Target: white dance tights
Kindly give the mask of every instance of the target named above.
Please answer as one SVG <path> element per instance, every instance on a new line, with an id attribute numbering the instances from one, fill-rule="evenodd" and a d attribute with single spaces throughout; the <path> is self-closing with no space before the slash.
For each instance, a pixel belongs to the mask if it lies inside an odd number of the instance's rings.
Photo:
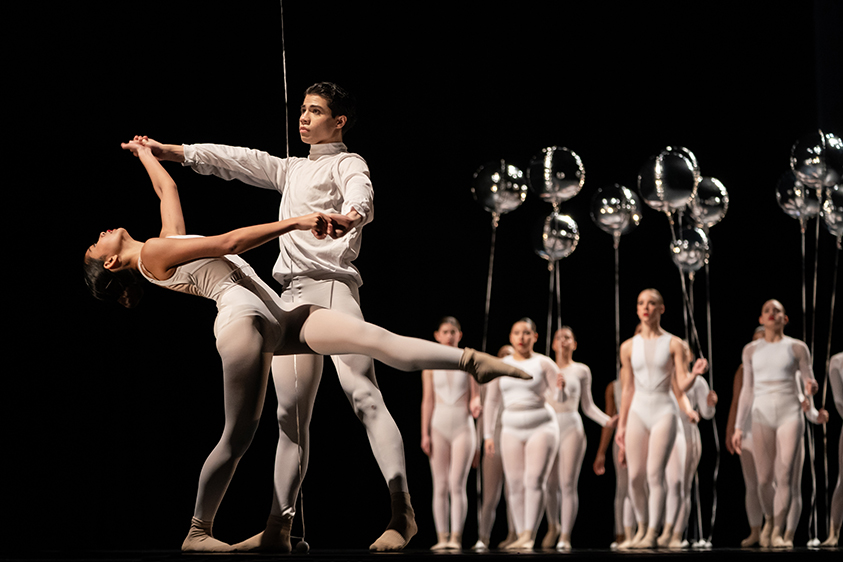
<path id="1" fill-rule="evenodd" d="M 525 442 L 503 430 L 501 437 L 501 453 L 506 479 L 508 495 L 507 499 L 514 522 L 516 533 L 520 534 L 527 530 L 535 532 L 540 522 L 544 508 L 544 498 L 549 474 L 558 443 L 556 434 L 548 431 L 534 431 Z"/>
<path id="2" fill-rule="evenodd" d="M 676 437 L 678 421 L 674 413 L 665 415 L 655 423 L 649 431 L 637 415 L 631 411 L 628 420 L 625 441 L 628 445 L 626 449 L 630 494 L 637 521 L 641 523 L 647 523 L 648 527 L 654 529 L 660 525 L 666 497 L 665 480 L 666 466 Z"/>
<path id="3" fill-rule="evenodd" d="M 549 474 L 547 488 L 547 512 L 549 520 L 554 519 L 555 524 L 559 526 L 561 535 L 570 536 L 577 517 L 579 502 L 577 485 L 583 460 L 585 455 L 587 443 L 584 433 L 577 430 L 569 430 L 562 437 L 560 441 L 559 453 L 555 457 L 554 464 Z"/>
<path id="4" fill-rule="evenodd" d="M 768 520 L 772 516 L 775 527 L 784 530 L 793 495 L 793 489 L 791 485 L 804 428 L 804 417 L 801 412 L 774 428 L 754 422 L 752 426 L 753 450 L 758 478 L 759 494 L 763 511 Z M 784 485 L 775 486 L 776 481 Z"/>
<path id="5" fill-rule="evenodd" d="M 763 512 L 759 496 L 758 482 L 754 454 L 753 455 L 754 446 L 751 432 L 743 437 L 741 445 L 742 451 L 740 457 L 740 461 L 745 484 L 745 505 L 748 521 L 751 528 L 761 528 L 763 521 Z"/>
<path id="6" fill-rule="evenodd" d="M 635 525 L 635 516 L 629 496 L 628 468 L 620 465 L 618 457 L 618 447 L 613 439 L 612 448 L 612 453 L 616 477 L 616 483 L 614 505 L 615 535 L 618 536 L 624 535 L 626 527 L 632 529 Z"/>
<path id="7" fill-rule="evenodd" d="M 434 429 L 431 432 L 431 445 L 432 453 L 430 457 L 431 471 L 433 478 L 433 513 L 435 526 L 437 533 L 453 533 L 462 534 L 468 508 L 466 483 L 476 448 L 476 436 L 473 430 L 466 429 L 450 440 Z"/>
<path id="8" fill-rule="evenodd" d="M 690 516 L 693 479 L 700 461 L 702 447 L 698 428 L 691 428 L 691 434 L 685 434 L 684 429 L 680 430 L 684 434 L 681 440 L 678 435 L 674 449 L 677 455 L 685 454 L 681 462 L 675 462 L 672 457 L 667 468 L 667 477 L 669 488 L 666 506 L 665 523 L 673 525 L 673 534 L 683 534 Z M 681 470 L 679 474 L 674 473 Z"/>

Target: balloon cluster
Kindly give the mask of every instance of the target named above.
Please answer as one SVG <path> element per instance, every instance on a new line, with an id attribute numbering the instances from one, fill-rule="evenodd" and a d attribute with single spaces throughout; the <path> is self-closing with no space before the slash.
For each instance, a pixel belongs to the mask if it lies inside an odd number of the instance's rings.
<path id="1" fill-rule="evenodd" d="M 843 141 L 833 133 L 825 133 L 820 130 L 797 140 L 791 149 L 790 170 L 783 174 L 779 181 L 776 192 L 777 200 L 784 212 L 799 221 L 804 233 L 806 221 L 820 215 L 829 233 L 835 236 L 840 248 L 843 232 Z"/>

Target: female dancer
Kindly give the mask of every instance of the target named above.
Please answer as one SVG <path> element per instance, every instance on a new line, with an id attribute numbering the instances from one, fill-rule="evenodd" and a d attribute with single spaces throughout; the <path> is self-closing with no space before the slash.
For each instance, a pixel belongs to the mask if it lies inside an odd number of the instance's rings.
<path id="1" fill-rule="evenodd" d="M 577 515 L 579 502 L 577 485 L 587 443 L 581 416 L 577 410 L 580 405 L 587 416 L 603 427 L 616 427 L 617 415 L 611 417 L 603 412 L 594 404 L 591 393 L 591 371 L 585 364 L 573 361 L 572 356 L 578 343 L 571 327 L 565 326 L 555 332 L 552 347 L 555 353 L 556 365 L 560 368 L 566 382 L 565 394 L 567 399 L 561 403 L 550 398 L 549 402 L 556 412 L 556 416 L 560 431 L 559 451 L 548 479 L 547 506 L 548 532 L 542 543 L 543 547 L 566 551 L 571 550 L 571 532 Z"/>
<path id="2" fill-rule="evenodd" d="M 665 522 L 662 533 L 657 542 L 659 546 L 675 549 L 686 547 L 687 542 L 682 540 L 690 516 L 692 483 L 701 457 L 702 442 L 698 425 L 699 415 L 708 420 L 713 418 L 718 398 L 716 393 L 711 390 L 703 377 L 697 377 L 692 386 L 686 393 L 693 416 L 679 415 L 681 429 L 677 435 L 676 444 L 667 465 L 668 492 L 666 501 Z M 684 341 L 688 360 L 689 365 L 694 357 Z"/>
<path id="3" fill-rule="evenodd" d="M 748 344 L 743 350 L 743 380 L 732 444 L 737 453 L 741 454 L 742 427 L 751 416 L 754 456 L 758 480 L 760 498 L 765 520 L 773 522 L 771 531 L 766 524 L 759 539 L 762 546 L 787 547 L 783 534 L 793 494 L 791 485 L 797 456 L 804 429 L 804 419 L 795 381 L 796 371 L 800 372 L 806 392 L 810 396 L 816 392 L 817 384 L 813 377 L 809 351 L 804 343 L 784 335 L 783 330 L 789 320 L 780 301 L 770 300 L 763 305 L 759 323 L 764 326 L 764 337 Z"/>
<path id="4" fill-rule="evenodd" d="M 484 426 L 485 450 L 487 455 L 496 455 L 493 437 L 495 432 L 494 421 L 501 406 L 501 456 L 508 490 L 507 501 L 510 506 L 518 538 L 506 546 L 507 550 L 529 550 L 533 548 L 536 533 L 541 520 L 548 475 L 558 448 L 559 430 L 553 410 L 546 401 L 545 394 L 550 389 L 563 388 L 564 379 L 558 368 L 548 357 L 534 352 L 533 348 L 538 336 L 533 320 L 526 318 L 514 323 L 510 333 L 510 342 L 515 352 L 502 361 L 517 366 L 531 375 L 531 380 L 513 384 L 501 381 L 488 386 L 485 409 L 488 417 Z M 564 390 L 560 390 L 559 402 L 565 400 Z"/>
<path id="5" fill-rule="evenodd" d="M 161 237 L 136 242 L 123 228 L 101 233 L 96 243 L 88 248 L 85 258 L 86 280 L 94 297 L 133 307 L 139 297 L 137 283 L 139 276 L 157 285 L 216 300 L 218 312 L 214 330 L 223 366 L 225 417 L 224 433 L 202 468 L 191 529 L 181 548 L 186 551 L 228 551 L 232 547 L 212 537 L 213 519 L 237 465 L 251 441 L 258 423 L 267 385 L 270 362 L 274 354 L 307 353 L 327 354 L 358 353 L 369 355 L 401 370 L 416 370 L 423 367 L 465 369 L 481 382 L 506 373 L 526 379 L 530 377 L 488 355 L 395 335 L 373 325 L 333 311 L 309 306 L 282 313 L 278 296 L 258 278 L 246 262 L 236 255 L 294 230 L 311 230 L 318 239 L 333 234 L 333 225 L 320 213 L 240 229 L 212 237 L 185 237 L 184 221 L 176 185 L 147 147 L 137 139 L 123 145 L 137 154 L 147 171 L 161 203 Z M 285 541 L 289 552 L 289 528 Z"/>
<path id="6" fill-rule="evenodd" d="M 481 407 L 478 384 L 467 373 L 455 370 L 423 370 L 422 374 L 423 390 L 421 426 L 422 430 L 421 447 L 430 460 L 431 471 L 433 478 L 433 514 L 438 540 L 431 550 L 458 550 L 462 548 L 462 534 L 468 507 L 466 484 L 476 449 L 475 419 L 480 415 Z M 434 339 L 441 344 L 456 348 L 463 335 L 459 323 L 455 317 L 445 317 L 440 322 L 438 329 L 434 333 Z M 449 495 L 450 499 L 450 526 L 449 521 Z"/>
<path id="7" fill-rule="evenodd" d="M 841 432 L 838 450 L 838 477 L 831 501 L 829 535 L 822 545 L 832 547 L 838 545 L 841 528 L 843 521 L 843 430 Z M 832 391 L 834 403 L 839 415 L 843 418 L 843 351 L 832 357 L 829 366 L 828 378 Z"/>
<path id="8" fill-rule="evenodd" d="M 630 495 L 638 524 L 638 529 L 630 548 L 652 548 L 657 546 L 657 528 L 661 520 L 665 499 L 665 468 L 678 431 L 677 402 L 687 401 L 684 392 L 694 383 L 694 378 L 707 370 L 707 361 L 698 359 L 689 375 L 685 361 L 685 349 L 680 339 L 664 331 L 659 324 L 665 308 L 661 294 L 654 289 L 646 289 L 639 294 L 637 301 L 637 313 L 642 325 L 640 333 L 622 344 L 620 351 L 621 366 L 622 400 L 616 440 L 620 448 L 619 456 L 627 462 L 630 485 Z M 669 395 L 673 391 L 676 401 Z"/>

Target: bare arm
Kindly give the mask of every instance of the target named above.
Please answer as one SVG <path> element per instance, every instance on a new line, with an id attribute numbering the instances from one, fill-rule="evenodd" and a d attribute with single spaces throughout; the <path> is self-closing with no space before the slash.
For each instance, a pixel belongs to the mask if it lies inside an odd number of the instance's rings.
<path id="1" fill-rule="evenodd" d="M 742 388 L 743 372 L 742 365 L 738 367 L 733 380 L 733 391 L 726 431 L 726 447 L 731 454 L 736 453 L 732 443 L 732 439 L 735 429 L 739 396 Z"/>
<path id="2" fill-rule="evenodd" d="M 600 440 L 593 467 L 595 474 L 600 475 L 605 474 L 605 460 L 606 452 L 612 440 L 612 436 L 614 432 L 614 428 L 608 425 L 602 428 Z M 614 382 L 607 384 L 605 392 L 606 409 L 605 410 L 606 414 L 617 420 L 618 418 L 614 395 Z"/>
<path id="3" fill-rule="evenodd" d="M 622 396 L 617 430 L 615 434 L 615 440 L 619 447 L 619 454 L 621 458 L 621 464 L 625 466 L 625 435 L 629 412 L 631 404 L 635 391 L 633 374 L 631 366 L 631 354 L 632 340 L 628 340 L 621 345 L 620 355 L 621 363 L 621 374 Z"/>
<path id="4" fill-rule="evenodd" d="M 430 429 L 434 406 L 435 401 L 433 385 L 433 372 L 430 370 L 422 370 L 422 381 L 423 389 L 421 409 L 421 448 L 428 457 L 432 453 L 430 435 Z"/>
<path id="5" fill-rule="evenodd" d="M 121 147 L 125 150 L 129 150 L 140 159 L 149 176 L 155 191 L 160 200 L 160 210 L 162 225 L 160 237 L 186 234 L 182 209 L 176 183 L 153 155 L 152 150 L 141 143 L 138 136 L 131 141 L 127 143 L 121 143 Z"/>

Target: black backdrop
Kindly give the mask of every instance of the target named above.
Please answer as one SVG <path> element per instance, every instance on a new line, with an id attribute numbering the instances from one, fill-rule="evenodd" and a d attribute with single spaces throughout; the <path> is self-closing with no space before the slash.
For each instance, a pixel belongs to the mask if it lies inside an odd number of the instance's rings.
<path id="1" fill-rule="evenodd" d="M 444 2 L 388 4 L 286 2 L 283 6 L 292 155 L 306 155 L 294 122 L 304 88 L 320 79 L 340 82 L 360 98 L 361 120 L 345 141 L 369 162 L 376 193 L 376 220 L 365 228 L 365 244 L 357 265 L 363 274 L 362 303 L 367 319 L 399 333 L 430 338 L 438 317 L 455 314 L 464 324 L 464 346 L 481 346 L 492 219 L 471 197 L 472 173 L 484 162 L 503 158 L 523 168 L 546 145 L 566 146 L 581 155 L 586 171 L 585 188 L 561 208 L 578 223 L 581 237 L 577 251 L 561 262 L 563 323 L 572 325 L 580 338 L 575 358 L 591 366 L 597 405 L 615 372 L 612 240 L 589 219 L 590 199 L 597 188 L 617 182 L 633 188 L 642 162 L 668 144 L 686 146 L 695 153 L 703 174 L 721 179 L 732 198 L 726 218 L 712 229 L 711 289 L 714 383 L 722 401 L 716 419 L 722 443 L 733 374 L 765 298 L 779 298 L 791 313 L 788 334 L 801 338 L 801 255 L 799 225 L 778 208 L 773 191 L 795 140 L 821 127 L 842 134 L 840 3 L 820 0 L 773 7 L 768 3 L 704 3 L 682 11 L 669 3 L 599 4 L 524 2 L 467 8 Z M 81 252 L 104 229 L 124 226 L 140 239 L 157 234 L 157 205 L 141 166 L 118 146 L 136 133 L 173 143 L 216 142 L 286 153 L 280 3 L 190 2 L 159 4 L 96 3 L 29 6 L 6 14 L 14 55 L 7 60 L 10 130 L 6 148 L 6 235 L 16 257 L 5 266 L 12 310 L 3 395 L 3 548 L 177 548 L 189 525 L 199 469 L 222 427 L 220 366 L 211 329 L 215 310 L 210 302 L 151 288 L 140 308 L 129 312 L 91 300 L 81 279 Z M 328 364 L 313 416 L 311 464 L 304 491 L 308 541 L 315 547 L 365 548 L 389 519 L 387 492 L 366 440 Z M 548 297 L 548 264 L 533 253 L 532 229 L 551 209 L 532 194 L 520 208 L 502 218 L 497 237 L 488 348 L 506 344 L 510 323 L 528 315 L 542 327 L 538 349 L 543 349 Z M 646 208 L 641 225 L 621 241 L 621 332 L 626 339 L 636 323 L 633 300 L 640 289 L 655 285 L 666 297 L 665 329 L 684 334 L 679 277 L 668 253 L 669 232 L 665 216 Z M 211 234 L 276 217 L 278 194 L 201 176 L 175 165 L 167 165 L 180 187 L 189 232 Z M 220 539 L 235 541 L 261 529 L 269 508 L 275 433 L 273 398 L 268 398 L 262 425 L 231 486 L 214 526 Z M 433 544 L 429 467 L 419 445 L 420 376 L 378 365 L 378 378 L 388 406 L 404 435 L 409 481 L 421 527 L 414 547 Z M 604 547 L 611 541 L 613 476 L 595 477 L 590 469 L 600 429 L 586 419 L 589 447 L 580 482 L 580 516 L 574 531 L 574 546 Z M 812 222 L 807 237 L 809 292 L 817 255 L 816 371 L 821 382 L 829 331 L 833 240 L 823 228 L 817 248 Z M 746 531 L 739 463 L 724 452 L 721 459 L 715 544 L 736 544 Z M 702 507 L 709 513 L 714 456 L 711 422 L 703 422 Z M 267 280 L 278 248 L 269 244 L 245 256 Z M 833 412 L 829 428 L 830 479 L 835 481 L 839 416 Z M 477 537 L 473 510 L 466 526 L 466 542 Z M 705 303 L 704 281 L 697 279 L 695 301 Z M 841 351 L 839 318 L 833 352 Z M 807 539 L 805 516 L 796 538 Z M 705 314 L 696 317 L 705 339 Z"/>

